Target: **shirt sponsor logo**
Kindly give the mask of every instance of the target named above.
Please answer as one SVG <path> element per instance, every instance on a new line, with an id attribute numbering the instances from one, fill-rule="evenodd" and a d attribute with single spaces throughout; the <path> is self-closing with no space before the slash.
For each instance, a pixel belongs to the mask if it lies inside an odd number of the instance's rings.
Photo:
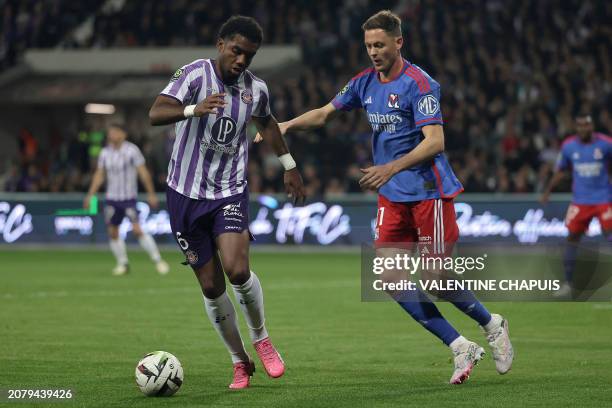
<path id="1" fill-rule="evenodd" d="M 380 132 L 395 133 L 396 129 L 396 125 L 400 124 L 403 119 L 399 114 L 383 114 L 376 112 L 368 113 L 368 121 L 370 122 L 372 129 L 376 132 Z"/>
<path id="2" fill-rule="evenodd" d="M 580 177 L 596 177 L 600 176 L 602 169 L 602 162 L 589 162 L 587 163 L 578 163 L 574 164 L 574 168 Z"/>
<path id="3" fill-rule="evenodd" d="M 212 140 L 220 145 L 227 145 L 231 144 L 235 137 L 237 132 L 237 125 L 233 118 L 226 116 L 222 116 L 216 120 L 212 127 L 211 132 Z"/>
<path id="4" fill-rule="evenodd" d="M 429 116 L 433 115 L 439 111 L 439 103 L 437 99 L 432 95 L 424 95 L 418 102 L 417 107 L 419 112 L 423 115 Z"/>

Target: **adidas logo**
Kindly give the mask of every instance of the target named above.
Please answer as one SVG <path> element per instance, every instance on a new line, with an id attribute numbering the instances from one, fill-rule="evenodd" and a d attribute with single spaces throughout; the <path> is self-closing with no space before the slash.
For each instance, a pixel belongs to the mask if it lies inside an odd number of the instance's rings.
<path id="1" fill-rule="evenodd" d="M 364 104 L 371 104 L 372 102 L 372 97 L 370 96 L 368 96 L 364 102 Z"/>

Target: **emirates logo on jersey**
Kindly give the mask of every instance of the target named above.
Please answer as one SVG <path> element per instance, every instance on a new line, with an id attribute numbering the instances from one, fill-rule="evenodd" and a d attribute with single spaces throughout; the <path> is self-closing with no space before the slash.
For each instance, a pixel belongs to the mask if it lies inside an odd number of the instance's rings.
<path id="1" fill-rule="evenodd" d="M 388 107 L 391 108 L 399 108 L 399 96 L 398 94 L 391 93 L 388 97 Z"/>

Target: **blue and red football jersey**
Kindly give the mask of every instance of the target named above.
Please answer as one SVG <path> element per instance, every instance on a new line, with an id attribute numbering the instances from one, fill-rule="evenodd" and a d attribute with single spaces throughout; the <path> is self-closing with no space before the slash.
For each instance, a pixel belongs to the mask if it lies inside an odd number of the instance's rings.
<path id="1" fill-rule="evenodd" d="M 357 108 L 364 108 L 373 131 L 372 138 L 374 165 L 386 164 L 403 156 L 416 147 L 423 139 L 422 127 L 434 124 L 442 125 L 443 121 L 440 106 L 440 85 L 419 67 L 404 60 L 404 66 L 400 75 L 392 81 L 381 83 L 376 71 L 372 68 L 365 70 L 350 80 L 331 102 L 337 109 L 347 111 Z M 432 160 L 397 173 L 378 192 L 393 202 L 411 202 L 439 198 L 454 197 L 464 189 L 453 172 L 444 154 L 440 152 Z"/>
<path id="2" fill-rule="evenodd" d="M 612 158 L 612 138 L 600 133 L 594 133 L 590 143 L 583 143 L 578 136 L 570 136 L 563 144 L 556 165 L 557 170 L 563 170 L 572 169 L 573 185 L 573 202 L 577 204 L 603 204 L 612 202 L 612 186 L 609 174 Z"/>

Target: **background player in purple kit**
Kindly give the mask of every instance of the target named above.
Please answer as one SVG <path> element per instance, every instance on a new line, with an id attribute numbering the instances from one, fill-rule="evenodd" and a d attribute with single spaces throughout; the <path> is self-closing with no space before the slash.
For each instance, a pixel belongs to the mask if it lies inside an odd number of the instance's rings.
<path id="1" fill-rule="evenodd" d="M 223 271 L 227 275 L 247 322 L 251 339 L 268 375 L 274 378 L 284 374 L 284 363 L 269 338 L 265 325 L 262 289 L 258 277 L 249 269 L 248 195 L 246 173 L 248 154 L 247 125 L 251 119 L 271 143 L 285 169 L 284 179 L 287 192 L 297 203 L 304 200 L 304 188 L 302 180 L 270 109 L 267 84 L 247 70 L 263 39 L 262 29 L 253 18 L 236 15 L 224 23 L 219 32 L 217 44 L 218 55 L 217 59 L 199 59 L 179 69 L 154 103 L 149 114 L 152 125 L 176 123 L 176 138 L 168 172 L 167 202 L 172 229 L 178 243 L 194 271 L 202 289 L 207 314 L 231 355 L 234 366 L 234 378 L 229 388 L 236 389 L 247 388 L 255 365 L 245 350 L 237 325 L 234 307 L 227 294 Z"/>
<path id="2" fill-rule="evenodd" d="M 402 58 L 401 51 L 403 43 L 400 18 L 386 9 L 370 17 L 363 25 L 365 45 L 373 66 L 354 76 L 330 103 L 279 125 L 283 133 L 292 130 L 308 130 L 321 127 L 337 116 L 339 112 L 360 108 L 365 110 L 372 129 L 372 144 L 375 165 L 362 170 L 364 175 L 360 182 L 362 188 L 377 190 L 379 194 L 375 242 L 380 249 L 386 244 L 419 244 L 430 256 L 439 257 L 449 256 L 458 234 L 453 198 L 463 190 L 443 153 L 444 147 L 443 119 L 440 109 L 440 86 L 424 70 Z M 402 308 L 449 347 L 454 355 L 455 368 L 450 381 L 453 385 L 466 382 L 475 364 L 484 356 L 484 348 L 460 335 L 441 314 L 425 293 L 417 290 L 392 295 Z M 491 347 L 498 372 L 503 375 L 510 370 L 513 359 L 513 349 L 509 339 L 507 321 L 499 315 L 490 313 L 474 296 L 470 290 L 439 293 L 481 325 Z"/>
<path id="3" fill-rule="evenodd" d="M 571 293 L 574 270 L 576 264 L 577 246 L 593 218 L 598 218 L 603 236 L 612 243 L 612 186 L 610 175 L 612 168 L 612 138 L 603 134 L 594 132 L 592 119 L 589 112 L 576 117 L 575 123 L 577 135 L 570 136 L 564 141 L 556 166 L 556 171 L 542 195 L 541 200 L 543 204 L 547 203 L 551 192 L 567 175 L 571 168 L 573 182 L 572 186 L 573 198 L 568 208 L 565 221 L 569 232 L 564 255 L 564 263 L 565 283 L 555 295 L 562 297 L 569 296 Z"/>
<path id="4" fill-rule="evenodd" d="M 158 272 L 163 275 L 169 272 L 168 264 L 161 257 L 156 244 L 152 236 L 142 230 L 138 221 L 136 206 L 136 200 L 138 191 L 137 174 L 147 191 L 147 199 L 152 208 L 156 208 L 158 204 L 150 174 L 145 165 L 145 159 L 137 146 L 126 140 L 127 133 L 121 124 L 111 124 L 107 131 L 107 145 L 102 150 L 98 158 L 98 163 L 87 195 L 84 200 L 84 207 L 88 208 L 91 198 L 99 190 L 106 178 L 106 200 L 104 212 L 112 252 L 116 258 L 117 264 L 113 271 L 113 275 L 118 276 L 127 274 L 129 270 L 128 258 L 125 243 L 119 234 L 119 227 L 126 215 L 132 224 L 132 229 L 140 244 L 155 264 Z"/>

